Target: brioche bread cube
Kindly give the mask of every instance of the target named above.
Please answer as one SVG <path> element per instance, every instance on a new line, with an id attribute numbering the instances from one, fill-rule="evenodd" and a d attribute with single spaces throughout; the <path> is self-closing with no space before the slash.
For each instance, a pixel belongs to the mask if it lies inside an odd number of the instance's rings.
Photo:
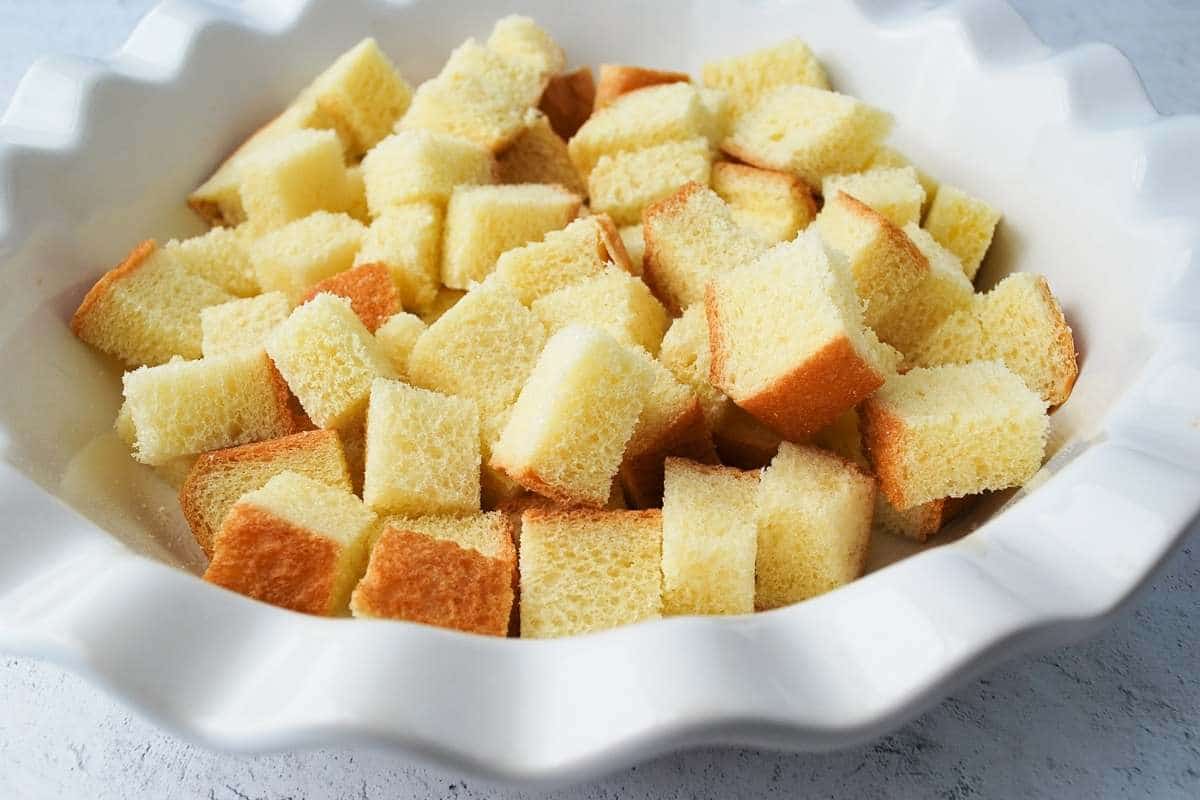
<path id="1" fill-rule="evenodd" d="M 469 399 L 450 396 L 406 385 L 398 381 L 379 378 L 372 382 L 366 429 L 366 461 L 363 497 L 368 506 L 376 510 L 408 514 L 449 513 L 478 511 L 480 507 L 480 435 L 478 406 Z"/>
<path id="2" fill-rule="evenodd" d="M 180 240 L 171 240 L 162 248 L 167 251 L 189 271 L 219 286 L 230 294 L 241 297 L 253 296 L 260 291 L 249 252 L 249 234 L 245 228 L 212 228 L 202 235 Z"/>
<path id="3" fill-rule="evenodd" d="M 762 473 L 758 496 L 755 606 L 759 609 L 777 608 L 814 597 L 860 577 L 867 558 L 876 486 L 873 478 L 855 465 L 835 455 L 816 448 L 784 443 L 768 468 Z"/>
<path id="4" fill-rule="evenodd" d="M 755 521 L 759 474 L 720 466 L 709 466 L 678 458 L 666 460 L 662 515 L 663 610 L 665 615 L 724 615 L 753 613 L 755 597 L 755 570 L 758 532 Z"/>
<path id="5" fill-rule="evenodd" d="M 386 320 L 374 332 L 376 342 L 390 361 L 394 374 L 401 377 L 407 376 L 409 357 L 417 340 L 426 329 L 425 323 L 417 316 L 404 312 L 398 312 Z"/>
<path id="6" fill-rule="evenodd" d="M 323 292 L 348 299 L 352 309 L 369 331 L 373 333 L 388 319 L 402 309 L 399 294 L 388 269 L 380 263 L 360 265 L 336 274 L 319 282 L 307 291 L 301 301 L 307 302 Z"/>
<path id="7" fill-rule="evenodd" d="M 523 130 L 526 111 L 538 103 L 549 77 L 531 59 L 510 59 L 470 38 L 452 52 L 439 75 L 418 87 L 407 112 L 398 123 L 398 130 L 421 129 L 451 134 L 468 139 L 493 152 L 500 151 Z"/>
<path id="8" fill-rule="evenodd" d="M 742 113 L 771 89 L 791 84 L 798 84 L 824 90 L 829 89 L 829 83 L 823 68 L 808 46 L 798 38 L 792 38 L 773 46 L 736 56 L 732 56 L 706 63 L 702 69 L 702 80 L 706 86 L 726 90 L 737 113 Z"/>
<path id="9" fill-rule="evenodd" d="M 1049 425 L 1045 402 L 1016 375 L 998 361 L 978 361 L 967 364 L 920 368 L 893 377 L 861 407 L 863 445 L 888 500 L 899 510 L 947 497 L 957 497 L 1024 484 L 1040 469 L 1046 445 Z"/>
<path id="10" fill-rule="evenodd" d="M 565 53 L 549 34 L 529 17 L 517 15 L 509 15 L 500 19 L 495 23 L 486 44 L 487 48 L 507 59 L 524 63 L 536 71 L 546 80 L 564 69 L 566 64 Z"/>
<path id="11" fill-rule="evenodd" d="M 402 130 L 384 139 L 368 153 L 362 162 L 368 207 L 372 217 L 378 217 L 391 208 L 419 202 L 428 202 L 444 207 L 456 185 L 494 184 L 496 167 L 491 151 L 470 140 L 447 133 L 419 130 Z"/>
<path id="12" fill-rule="evenodd" d="M 886 316 L 895 312 L 912 290 L 925 280 L 930 271 L 928 259 L 903 232 L 881 214 L 843 191 L 828 198 L 814 225 L 826 245 L 842 254 L 847 260 L 857 293 L 865 302 L 864 316 L 868 325 L 874 327 Z"/>
<path id="13" fill-rule="evenodd" d="M 503 562 L 511 575 L 515 576 L 517 568 L 515 543 L 516 534 L 514 521 L 505 514 L 498 511 L 463 514 L 387 515 L 381 521 L 381 528 L 392 527 L 454 542 L 464 548 L 473 550 L 489 558 Z"/>
<path id="14" fill-rule="evenodd" d="M 611 265 L 600 274 L 557 290 L 534 301 L 531 306 L 532 312 L 540 319 L 549 335 L 573 323 L 587 324 L 606 331 L 621 343 L 643 348 L 652 355 L 657 354 L 662 338 L 671 322 L 664 308 L 641 280 Z"/>
<path id="15" fill-rule="evenodd" d="M 892 120 L 890 115 L 849 96 L 800 85 L 788 85 L 768 90 L 733 120 L 729 134 L 721 146 L 726 153 L 751 165 L 792 173 L 811 186 L 819 186 L 826 175 L 856 171 L 862 168 L 891 129 Z"/>
<path id="16" fill-rule="evenodd" d="M 238 298 L 228 302 L 202 309 L 200 315 L 202 331 L 202 350 L 205 357 L 220 355 L 247 348 L 262 349 L 269 334 L 291 314 L 292 307 L 286 296 L 280 292 L 270 292 L 253 297 Z"/>
<path id="17" fill-rule="evenodd" d="M 304 298 L 309 288 L 323 280 L 350 268 L 361 246 L 366 229 L 362 224 L 345 214 L 321 211 L 294 221 L 257 239 L 251 247 L 257 278 L 264 291 L 281 291 L 297 304 Z"/>
<path id="18" fill-rule="evenodd" d="M 925 201 L 925 192 L 918 179 L 915 168 L 910 166 L 895 168 L 873 168 L 857 173 L 826 176 L 822 184 L 822 195 L 826 198 L 834 197 L 840 192 L 844 192 L 870 207 L 886 218 L 896 227 L 902 228 L 910 223 L 920 223 L 922 207 Z"/>
<path id="19" fill-rule="evenodd" d="M 728 204 L 733 219 L 736 224 L 754 233 L 767 244 L 789 241 L 815 218 L 817 212 L 815 200 L 807 186 L 794 176 L 781 172 L 760 169 L 747 165 L 722 162 L 713 165 L 711 180 L 713 191 Z"/>
<path id="20" fill-rule="evenodd" d="M 595 211 L 609 214 L 618 225 L 629 225 L 639 221 L 645 208 L 673 194 L 682 186 L 691 182 L 708 185 L 713 155 L 706 138 L 700 137 L 688 140 L 668 142 L 638 150 L 602 155 L 588 177 L 588 190 L 591 206 Z"/>
<path id="21" fill-rule="evenodd" d="M 208 556 L 212 557 L 214 540 L 229 510 L 244 494 L 261 488 L 273 477 L 286 471 L 301 475 L 348 492 L 352 491 L 351 479 L 339 435 L 336 431 L 316 430 L 200 454 L 187 474 L 179 493 L 182 512 L 197 542 Z"/>
<path id="22" fill-rule="evenodd" d="M 680 82 L 685 83 L 691 82 L 688 73 L 652 69 L 637 66 L 605 63 L 599 66 L 599 79 L 596 84 L 593 112 L 598 111 L 610 105 L 620 96 L 647 87 Z"/>
<path id="23" fill-rule="evenodd" d="M 697 183 L 689 183 L 671 196 L 646 209 L 644 220 L 644 280 L 672 314 L 678 315 L 692 304 L 703 300 L 706 282 L 717 274 L 747 264 L 767 248 L 757 237 L 736 225 L 728 207 L 713 191 Z"/>
<path id="24" fill-rule="evenodd" d="M 402 308 L 414 311 L 425 311 L 432 307 L 439 290 L 443 215 L 440 209 L 432 203 L 413 203 L 391 207 L 372 220 L 362 237 L 362 244 L 354 259 L 354 266 L 369 264 L 381 264 L 387 268 L 398 291 Z"/>
<path id="25" fill-rule="evenodd" d="M 1060 306 L 1044 277 L 1030 273 L 1013 273 L 986 293 L 972 297 L 931 332 L 913 351 L 912 362 L 918 366 L 963 363 L 978 360 L 1000 360 L 1051 406 L 1061 405 L 1068 398 L 1078 373 L 1075 347 L 1071 329 L 1067 324 Z"/>
<path id="26" fill-rule="evenodd" d="M 240 171 L 240 195 L 249 224 L 257 231 L 273 230 L 318 211 L 340 212 L 348 209 L 352 200 L 339 140 L 332 131 L 299 130 L 273 141 L 270 146 L 257 149 L 243 164 Z"/>
<path id="27" fill-rule="evenodd" d="M 629 267 L 628 271 L 632 274 L 640 277 L 643 273 L 643 260 L 645 247 L 644 230 L 641 224 L 620 227 L 618 232 L 622 243 L 629 260 Z"/>
<path id="28" fill-rule="evenodd" d="M 266 349 L 279 372 L 314 424 L 322 428 L 341 428 L 353 423 L 364 411 L 374 378 L 394 376 L 390 360 L 354 312 L 348 300 L 324 292 L 296 309 L 268 338 Z"/>
<path id="29" fill-rule="evenodd" d="M 750 265 L 717 274 L 709 284 L 706 309 L 710 338 L 712 382 L 743 408 L 788 440 L 801 440 L 821 429 L 876 390 L 895 367 L 896 355 L 863 324 L 860 306 L 847 273 L 829 256 L 816 232 L 801 234 L 796 240 L 775 246 Z"/>
<path id="30" fill-rule="evenodd" d="M 370 150 L 388 134 L 396 122 L 408 108 L 413 91 L 372 37 L 366 38 L 341 56 L 315 80 L 306 92 L 311 96 L 319 114 L 337 134 L 350 157 L 357 158 Z"/>
<path id="31" fill-rule="evenodd" d="M 259 600 L 288 609 L 316 615 L 338 616 L 347 614 L 349 597 L 365 566 L 369 538 L 377 517 L 348 491 L 287 470 L 271 478 L 263 487 L 244 494 L 230 509 L 215 540 L 212 559 L 204 575 L 205 580 Z"/>
<path id="32" fill-rule="evenodd" d="M 944 247 L 956 255 L 962 263 L 967 278 L 973 281 L 991 243 L 995 228 L 1001 217 L 1000 212 L 982 201 L 951 185 L 942 184 L 934 197 L 924 222 L 925 229 Z"/>
<path id="33" fill-rule="evenodd" d="M 505 251 L 540 239 L 549 231 L 561 229 L 574 219 L 581 206 L 581 197 L 555 185 L 525 184 L 494 186 L 465 186 L 454 189 L 447 208 L 441 269 L 442 283 L 450 288 L 469 289 L 472 282 L 481 281 L 491 273 L 499 256 Z"/>
<path id="34" fill-rule="evenodd" d="M 548 232 L 541 240 L 505 251 L 497 260 L 494 273 L 495 279 L 510 287 L 522 303 L 528 305 L 540 298 L 558 290 L 599 275 L 612 263 L 629 272 L 629 259 L 611 218 L 603 214 L 578 218 L 562 229 Z"/>
<path id="35" fill-rule="evenodd" d="M 158 248 L 153 240 L 147 240 L 133 249 L 121 264 L 104 274 L 88 292 L 73 315 L 70 325 L 72 332 L 84 342 L 131 367 L 162 364 L 175 356 L 198 358 L 202 351 L 201 309 L 235 299 L 232 295 L 209 281 L 187 270 L 174 254 Z"/>
<path id="36" fill-rule="evenodd" d="M 777 453 L 783 440 L 778 433 L 736 405 L 729 402 L 727 409 L 717 422 L 713 432 L 713 438 L 721 463 L 743 469 L 758 469 L 767 466 Z"/>
<path id="37" fill-rule="evenodd" d="M 174 458 L 288 435 L 300 430 L 300 423 L 290 408 L 291 397 L 286 386 L 262 350 L 243 350 L 225 355 L 192 361 L 176 360 L 156 366 L 139 368 L 124 375 L 124 395 L 136 435 L 135 458 L 144 464 L 161 465 Z"/>
<path id="38" fill-rule="evenodd" d="M 526 510 L 522 516 L 520 558 L 521 593 L 520 630 L 523 638 L 551 638 L 591 632 L 662 617 L 661 565 L 662 539 L 661 511 L 605 511 L 585 509 L 553 510 Z"/>
<path id="39" fill-rule="evenodd" d="M 922 204 L 921 217 L 923 218 L 937 192 L 939 184 L 936 180 L 922 170 L 918 168 L 904 155 L 893 148 L 886 145 L 881 145 L 866 165 L 867 170 L 886 168 L 896 168 L 913 167 L 916 172 L 916 177 L 926 195 Z"/>
<path id="40" fill-rule="evenodd" d="M 652 377 L 629 350 L 600 329 L 571 324 L 550 337 L 520 394 L 492 455 L 491 464 L 528 489 L 566 504 L 578 504 L 601 508 L 607 502 L 626 447 L 635 429 Z"/>
<path id="41" fill-rule="evenodd" d="M 553 130 L 547 117 L 540 112 L 530 111 L 523 131 L 497 156 L 497 170 L 498 182 L 504 184 L 556 184 L 571 192 L 581 195 L 586 194 L 586 186 L 570 159 L 565 141 Z"/>
<path id="42" fill-rule="evenodd" d="M 418 315 L 427 326 L 431 325 L 452 308 L 466 295 L 466 291 L 440 286 L 435 294 L 434 299 L 427 308 L 419 309 Z"/>
<path id="43" fill-rule="evenodd" d="M 661 343 L 658 359 L 674 376 L 677 380 L 691 388 L 699 401 L 706 423 L 713 430 L 731 404 L 725 395 L 710 382 L 711 360 L 708 326 L 703 303 L 690 306 L 680 317 L 673 320 Z"/>

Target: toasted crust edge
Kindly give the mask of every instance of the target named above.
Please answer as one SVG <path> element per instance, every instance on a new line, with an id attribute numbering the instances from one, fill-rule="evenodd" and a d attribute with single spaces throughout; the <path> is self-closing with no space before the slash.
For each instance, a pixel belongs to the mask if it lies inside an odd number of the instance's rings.
<path id="1" fill-rule="evenodd" d="M 686 73 L 651 69 L 633 65 L 601 64 L 599 68 L 599 79 L 596 85 L 593 113 L 609 105 L 622 95 L 647 87 L 678 82 L 690 82 L 690 76 Z"/>
<path id="2" fill-rule="evenodd" d="M 633 264 L 615 223 L 608 214 L 602 212 L 594 215 L 599 229 L 600 241 L 603 250 L 600 254 L 602 258 L 606 257 L 624 271 L 633 274 L 634 270 Z"/>
<path id="3" fill-rule="evenodd" d="M 906 433 L 906 426 L 900 418 L 891 413 L 884 404 L 873 398 L 868 398 L 860 408 L 861 433 L 864 452 L 874 471 L 881 491 L 896 510 L 905 511 L 918 504 L 910 501 L 905 491 L 905 478 L 902 467 L 901 452 Z"/>
<path id="4" fill-rule="evenodd" d="M 1044 276 L 1038 275 L 1036 281 L 1036 286 L 1050 314 L 1053 333 L 1051 349 L 1054 354 L 1054 383 L 1050 388 L 1049 397 L 1045 398 L 1051 407 L 1062 405 L 1069 398 L 1079 374 L 1078 356 L 1071 327 L 1067 323 L 1064 312 Z"/>
<path id="5" fill-rule="evenodd" d="M 653 232 L 653 219 L 662 216 L 673 216 L 683 208 L 692 195 L 706 188 L 703 184 L 694 181 L 686 183 L 670 196 L 648 206 L 642 213 L 644 243 L 642 279 L 672 316 L 678 316 L 684 311 L 676 298 L 672 296 L 665 282 L 658 239 Z"/>
<path id="6" fill-rule="evenodd" d="M 521 468 L 508 464 L 494 453 L 489 463 L 492 468 L 499 470 L 526 489 L 562 505 L 569 506 L 582 506 L 598 509 L 605 508 L 609 498 L 608 493 L 602 499 L 573 493 L 568 489 L 549 483 L 535 470 L 527 467 Z"/>
<path id="7" fill-rule="evenodd" d="M 70 328 L 73 334 L 82 339 L 82 330 L 94 308 L 110 293 L 115 285 L 133 274 L 144 265 L 157 248 L 155 239 L 147 239 L 135 246 L 118 265 L 105 273 L 87 292 L 74 313 L 70 322 Z"/>
<path id="8" fill-rule="evenodd" d="M 349 299 L 352 309 L 371 333 L 375 332 L 384 322 L 401 309 L 400 297 L 390 272 L 382 262 L 373 262 L 356 266 L 318 282 L 304 296 L 300 303 L 306 303 L 324 291 Z"/>

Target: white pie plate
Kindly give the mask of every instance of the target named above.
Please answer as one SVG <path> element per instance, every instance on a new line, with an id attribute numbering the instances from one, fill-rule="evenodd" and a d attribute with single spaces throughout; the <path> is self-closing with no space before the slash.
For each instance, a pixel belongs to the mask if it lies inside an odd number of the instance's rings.
<path id="1" fill-rule="evenodd" d="M 677 748 L 722 742 L 800 750 L 838 748 L 879 735 L 943 698 L 956 685 L 1020 651 L 1076 639 L 1097 630 L 1142 585 L 1178 542 L 1200 502 L 1200 125 L 1198 117 L 1159 118 L 1129 64 L 1114 48 L 1096 44 L 1054 54 L 999 0 L 956 3 L 926 12 L 921 2 L 689 2 L 568 4 L 545 0 L 494 3 L 255 0 L 237 11 L 188 2 L 166 2 L 145 18 L 117 54 L 106 61 L 48 58 L 27 73 L 0 127 L 0 373 L 10 377 L 0 399 L 0 648 L 69 665 L 179 735 L 221 749 L 256 751 L 323 745 L 383 745 L 447 767 L 510 781 L 544 784 L 576 780 Z M 983 286 L 1015 268 L 1045 273 L 1063 302 L 1082 353 L 1082 373 L 1070 403 L 1054 416 L 1055 455 L 1034 483 L 968 536 L 909 558 L 811 602 L 743 619 L 677 618 L 561 641 L 504 641 L 400 623 L 324 620 L 274 609 L 200 582 L 200 562 L 165 483 L 126 457 L 110 431 L 119 398 L 119 373 L 71 337 L 65 323 L 89 284 L 140 239 L 199 232 L 182 199 L 240 139 L 280 108 L 317 71 L 365 34 L 376 36 L 411 80 L 427 78 L 462 38 L 484 35 L 495 18 L 514 9 L 533 15 L 560 39 L 575 63 L 622 62 L 695 70 L 708 58 L 802 35 L 828 66 L 835 85 L 896 114 L 895 144 L 932 174 L 988 199 L 1006 214 L 981 282 Z"/>

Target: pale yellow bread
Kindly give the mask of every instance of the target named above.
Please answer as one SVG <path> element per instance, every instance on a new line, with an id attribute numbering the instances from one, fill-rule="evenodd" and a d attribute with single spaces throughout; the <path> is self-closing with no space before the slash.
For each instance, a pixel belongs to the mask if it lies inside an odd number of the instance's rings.
<path id="1" fill-rule="evenodd" d="M 443 208 L 455 186 L 489 184 L 496 181 L 496 164 L 491 151 L 470 140 L 451 134 L 417 129 L 401 131 L 391 135 L 374 147 L 362 161 L 367 203 L 372 217 L 378 217 L 391 208 L 419 202 L 429 202 Z"/>
<path id="2" fill-rule="evenodd" d="M 709 184 L 713 153 L 706 138 L 698 137 L 693 139 L 668 142 L 636 150 L 601 155 L 587 179 L 588 193 L 591 206 L 595 211 L 609 214 L 618 225 L 629 225 L 640 221 L 645 208 L 672 195 L 683 185 L 691 183 Z"/>
<path id="3" fill-rule="evenodd" d="M 409 356 L 416 342 L 427 327 L 419 317 L 405 312 L 398 312 L 387 319 L 374 332 L 376 341 L 390 362 L 395 375 L 402 377 L 407 376 Z"/>
<path id="4" fill-rule="evenodd" d="M 354 219 L 364 224 L 369 224 L 371 220 L 366 197 L 365 177 L 362 162 L 346 166 L 346 182 L 347 200 L 345 212 Z"/>
<path id="5" fill-rule="evenodd" d="M 925 193 L 914 166 L 900 167 L 873 167 L 863 172 L 826 176 L 822 184 L 822 195 L 826 198 L 834 197 L 840 192 L 844 192 L 870 207 L 886 218 L 896 227 L 902 228 L 911 223 L 920 224 L 922 208 L 926 200 Z"/>
<path id="6" fill-rule="evenodd" d="M 487 557 L 505 562 L 515 581 L 517 567 L 516 560 L 516 536 L 514 522 L 508 515 L 499 511 L 481 513 L 408 515 L 386 515 L 381 520 L 381 527 L 390 526 L 454 542 L 464 548 L 472 549 Z"/>
<path id="7" fill-rule="evenodd" d="M 554 132 L 565 140 L 570 140 L 592 113 L 596 89 L 594 78 L 590 66 L 581 66 L 573 70 L 552 76 L 539 102 L 538 108 L 545 114 Z"/>
<path id="8" fill-rule="evenodd" d="M 352 205 L 352 186 L 348 180 L 339 141 L 332 131 L 300 130 L 283 137 L 258 150 L 244 162 L 240 170 L 240 195 L 248 225 L 258 233 L 273 230 L 318 211 L 344 212 Z"/>
<path id="9" fill-rule="evenodd" d="M 974 279 L 991 243 L 995 229 L 1001 218 L 1000 212 L 981 200 L 952 185 L 942 184 L 933 199 L 925 218 L 923 225 L 939 243 L 958 257 L 969 280 Z"/>
<path id="10" fill-rule="evenodd" d="M 643 276 L 643 266 L 645 245 L 643 224 L 633 224 L 635 225 L 624 226 L 619 229 L 619 235 L 629 259 L 630 273 L 639 276 Z"/>
<path id="11" fill-rule="evenodd" d="M 636 66 L 604 63 L 599 65 L 599 78 L 596 84 L 593 110 L 598 111 L 611 104 L 620 96 L 646 87 L 664 84 L 690 81 L 690 75 L 680 72 L 659 70 Z"/>
<path id="12" fill-rule="evenodd" d="M 917 179 L 923 188 L 925 196 L 921 211 L 921 217 L 923 218 L 937 192 L 939 185 L 938 181 L 912 163 L 908 157 L 890 146 L 881 145 L 866 165 L 865 169 L 911 167 L 916 169 Z"/>
<path id="13" fill-rule="evenodd" d="M 798 38 L 792 38 L 775 45 L 735 56 L 731 56 L 709 62 L 703 66 L 701 74 L 705 86 L 726 90 L 737 114 L 741 113 L 754 104 L 760 97 L 776 87 L 797 84 L 823 89 L 829 89 L 829 82 L 824 70 L 809 47 Z"/>
<path id="14" fill-rule="evenodd" d="M 191 272 L 212 282 L 231 294 L 241 297 L 256 295 L 260 290 L 250 256 L 249 245 L 253 233 L 247 228 L 217 228 L 212 229 L 201 235 L 179 240 L 171 240 L 163 248 Z"/>
<path id="15" fill-rule="evenodd" d="M 202 334 L 202 352 L 205 357 L 220 355 L 247 348 L 262 349 L 271 331 L 286 319 L 293 308 L 287 297 L 282 292 L 268 292 L 254 297 L 237 298 L 228 302 L 202 309 L 200 315 Z"/>
<path id="16" fill-rule="evenodd" d="M 486 44 L 489 50 L 509 60 L 523 63 L 535 71 L 545 80 L 562 71 L 567 63 L 565 53 L 549 33 L 528 16 L 508 15 L 496 21 Z"/>
<path id="17" fill-rule="evenodd" d="M 256 239 L 251 246 L 251 256 L 255 264 L 256 275 L 263 291 L 282 291 L 294 303 L 299 303 L 311 287 L 323 280 L 350 268 L 362 244 L 366 227 L 346 214 L 320 211 L 289 223 Z"/>
<path id="18" fill-rule="evenodd" d="M 552 129 L 549 120 L 542 112 L 530 111 L 526 120 L 526 127 L 497 157 L 497 181 L 504 184 L 555 184 L 582 196 L 588 190 L 569 157 L 566 142 Z"/>
<path id="19" fill-rule="evenodd" d="M 707 425 L 713 430 L 731 405 L 727 396 L 710 381 L 711 359 L 708 327 L 703 304 L 698 303 L 691 306 L 680 316 L 673 320 L 661 343 L 658 359 L 674 376 L 678 381 L 692 389 L 698 400 Z"/>
<path id="20" fill-rule="evenodd" d="M 440 286 L 441 252 L 443 213 L 436 204 L 420 202 L 390 207 L 372 220 L 362 237 L 361 246 L 354 257 L 354 266 L 369 264 L 381 264 L 387 268 L 398 291 L 401 304 L 405 310 L 422 313 L 433 308 Z"/>
<path id="21" fill-rule="evenodd" d="M 755 234 L 768 245 L 790 240 L 816 217 L 817 209 L 812 193 L 804 182 L 787 173 L 728 162 L 720 162 L 713 165 L 711 177 L 712 190 L 728 205 L 734 222 Z"/>
<path id="22" fill-rule="evenodd" d="M 522 303 L 528 305 L 547 294 L 601 274 L 609 263 L 613 263 L 627 272 L 632 271 L 628 254 L 612 221 L 607 215 L 598 214 L 578 218 L 560 230 L 549 231 L 541 240 L 505 251 L 497 260 L 494 273 L 495 279 L 510 287 Z"/>
<path id="23" fill-rule="evenodd" d="M 670 322 L 667 312 L 642 281 L 623 270 L 611 265 L 601 273 L 545 295 L 533 302 L 530 307 L 550 335 L 570 324 L 583 324 L 603 329 L 621 343 L 642 348 L 652 355 L 656 354 Z"/>
<path id="24" fill-rule="evenodd" d="M 308 290 L 301 301 L 306 302 L 320 294 L 327 293 L 348 299 L 352 309 L 369 331 L 374 333 L 383 322 L 401 310 L 399 293 L 386 266 L 378 263 L 360 265 L 336 274 L 319 282 Z"/>

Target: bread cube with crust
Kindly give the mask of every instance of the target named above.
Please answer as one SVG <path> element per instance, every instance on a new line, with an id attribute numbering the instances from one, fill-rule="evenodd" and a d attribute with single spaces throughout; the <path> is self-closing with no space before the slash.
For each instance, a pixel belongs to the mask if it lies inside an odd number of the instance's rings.
<path id="1" fill-rule="evenodd" d="M 361 246 L 366 229 L 362 224 L 345 214 L 324 212 L 317 212 L 268 233 L 254 241 L 251 250 L 258 280 L 264 291 L 282 291 L 293 303 L 300 303 L 312 286 L 351 267 Z"/>
<path id="2" fill-rule="evenodd" d="M 570 159 L 565 141 L 553 130 L 547 117 L 540 112 L 530 110 L 524 130 L 497 156 L 497 168 L 498 182 L 505 184 L 556 184 L 571 192 L 581 195 L 586 194 L 586 186 Z"/>
<path id="3" fill-rule="evenodd" d="M 550 34 L 529 17 L 518 15 L 507 15 L 496 22 L 486 44 L 488 49 L 511 61 L 521 62 L 533 69 L 545 80 L 565 69 L 566 63 L 565 53 Z"/>
<path id="4" fill-rule="evenodd" d="M 262 349 L 271 331 L 286 319 L 293 308 L 282 292 L 269 292 L 254 297 L 238 298 L 222 304 L 208 307 L 201 311 L 202 343 L 203 356 L 207 357 L 234 352 L 245 348 Z"/>
<path id="5" fill-rule="evenodd" d="M 915 168 L 908 166 L 893 168 L 872 168 L 862 172 L 827 176 L 822 183 L 822 195 L 826 198 L 834 197 L 843 191 L 887 218 L 895 227 L 902 228 L 911 223 L 920 224 L 922 206 L 925 202 L 925 191 L 918 179 Z"/>
<path id="6" fill-rule="evenodd" d="M 306 302 L 319 294 L 327 293 L 350 300 L 351 308 L 370 332 L 374 333 L 383 322 L 401 310 L 399 294 L 388 269 L 380 263 L 360 265 L 336 274 L 321 281 L 308 290 L 302 300 Z"/>
<path id="7" fill-rule="evenodd" d="M 367 202 L 372 217 L 378 217 L 393 207 L 427 201 L 443 208 L 455 186 L 490 184 L 496 181 L 496 165 L 490 150 L 470 140 L 448 133 L 416 129 L 401 131 L 389 136 L 373 148 L 362 161 Z"/>
<path id="8" fill-rule="evenodd" d="M 362 244 L 354 259 L 354 266 L 380 264 L 387 268 L 398 291 L 401 305 L 406 310 L 422 312 L 431 309 L 439 290 L 443 212 L 433 203 L 411 203 L 391 207 L 372 220 L 362 237 Z"/>
<path id="9" fill-rule="evenodd" d="M 324 126 L 335 130 L 349 157 L 357 159 L 370 150 L 387 135 L 409 106 L 412 90 L 374 39 L 368 37 L 342 55 L 316 79 L 305 93 L 310 95 Z"/>
<path id="10" fill-rule="evenodd" d="M 642 348 L 655 356 L 670 322 L 667 312 L 642 281 L 623 270 L 610 266 L 598 275 L 559 289 L 534 301 L 530 307 L 551 335 L 567 325 L 578 323 L 590 325 L 605 330 L 621 343 Z"/>
<path id="11" fill-rule="evenodd" d="M 690 75 L 680 72 L 659 70 L 630 65 L 604 63 L 599 66 L 599 79 L 596 85 L 593 111 L 598 111 L 610 105 L 620 96 L 646 87 L 679 82 L 686 83 L 690 82 Z"/>
<path id="12" fill-rule="evenodd" d="M 713 191 L 728 205 L 734 222 L 757 235 L 768 245 L 790 240 L 813 220 L 817 214 L 816 203 L 809 188 L 800 179 L 786 173 L 727 162 L 713 164 L 711 180 Z"/>
<path id="13" fill-rule="evenodd" d="M 956 255 L 962 263 L 967 278 L 973 281 L 990 246 L 996 226 L 1000 220 L 1000 213 L 983 201 L 952 185 L 942 184 L 938 189 L 924 221 L 924 227 L 941 245 Z"/>
<path id="14" fill-rule="evenodd" d="M 578 218 L 562 229 L 548 232 L 541 240 L 505 251 L 497 260 L 494 278 L 512 289 L 521 302 L 528 305 L 540 298 L 558 290 L 601 274 L 610 262 L 626 272 L 631 272 L 628 255 L 611 219 L 604 213 Z"/>
<path id="15" fill-rule="evenodd" d="M 318 211 L 339 212 L 348 210 L 352 200 L 339 140 L 332 131 L 305 130 L 291 133 L 272 142 L 270 146 L 257 149 L 252 156 L 247 158 L 240 171 L 240 197 L 248 222 L 256 232 L 271 231 Z"/>
<path id="16" fill-rule="evenodd" d="M 179 240 L 171 240 L 163 248 L 191 272 L 212 282 L 231 294 L 240 297 L 248 297 L 258 294 L 260 290 L 254 271 L 249 248 L 251 236 L 247 228 L 218 228 L 212 229 L 201 235 Z"/>
<path id="17" fill-rule="evenodd" d="M 699 137 L 688 140 L 668 142 L 637 150 L 606 154 L 599 158 L 588 178 L 588 195 L 593 209 L 610 215 L 618 225 L 628 225 L 638 222 L 647 207 L 673 194 L 682 186 L 691 182 L 708 185 L 713 155 L 706 138 Z"/>
<path id="18" fill-rule="evenodd" d="M 736 113 L 742 113 L 770 90 L 781 86 L 797 84 L 823 90 L 829 90 L 829 81 L 822 66 L 808 46 L 799 38 L 792 38 L 778 44 L 739 55 L 726 57 L 706 63 L 702 69 L 702 78 L 705 86 L 726 90 Z"/>
<path id="19" fill-rule="evenodd" d="M 881 145 L 866 165 L 866 170 L 871 170 L 883 168 L 896 168 L 913 167 L 916 171 L 917 179 L 924 191 L 925 195 L 921 211 L 922 220 L 937 192 L 939 185 L 938 181 L 922 170 L 914 165 L 908 157 L 890 146 Z"/>
<path id="20" fill-rule="evenodd" d="M 699 401 L 706 424 L 715 431 L 719 422 L 731 404 L 725 394 L 710 383 L 711 359 L 708 327 L 703 304 L 694 304 L 672 322 L 661 343 L 658 359 L 674 376 L 681 383 L 691 388 Z"/>
<path id="21" fill-rule="evenodd" d="M 643 264 L 645 245 L 643 224 L 637 224 L 621 227 L 618 232 L 629 261 L 629 269 L 630 273 L 640 277 L 643 273 Z"/>

